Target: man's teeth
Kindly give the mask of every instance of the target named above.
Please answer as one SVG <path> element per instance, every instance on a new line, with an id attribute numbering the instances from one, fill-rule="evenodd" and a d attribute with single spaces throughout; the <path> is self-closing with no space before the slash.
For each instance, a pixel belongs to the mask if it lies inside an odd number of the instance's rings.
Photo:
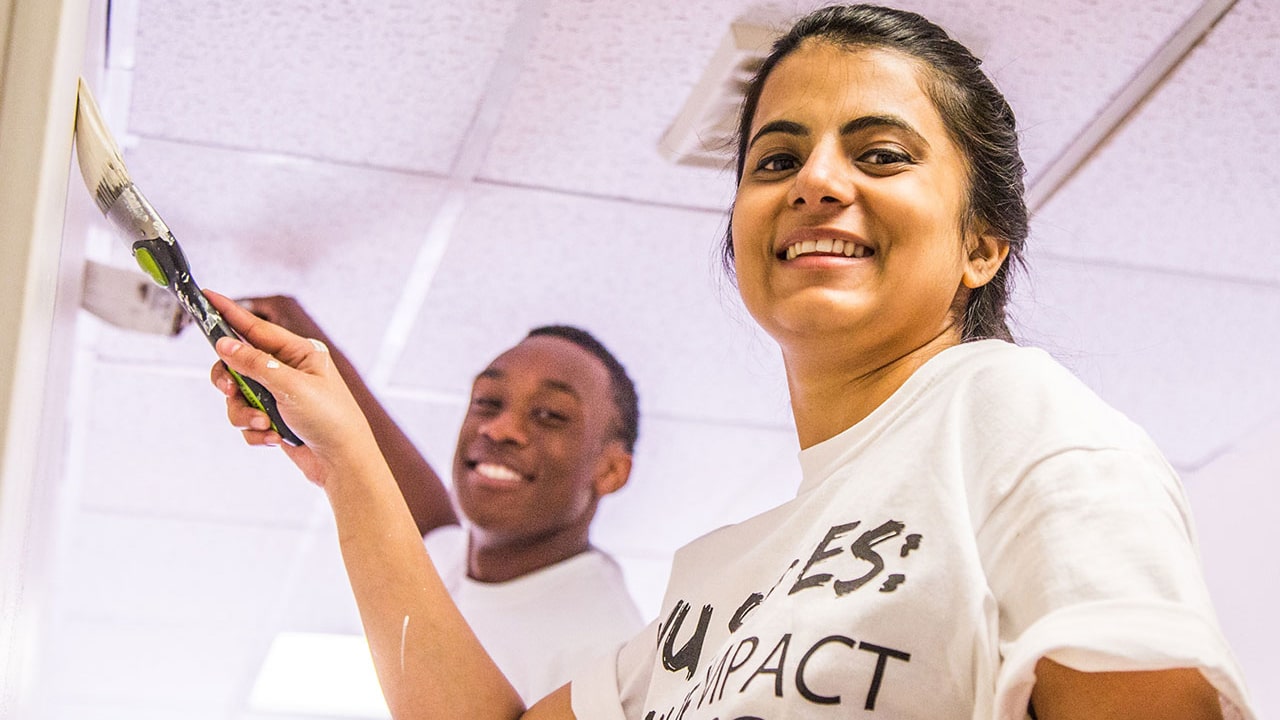
<path id="1" fill-rule="evenodd" d="M 785 258 L 790 261 L 801 255 L 815 253 L 842 254 L 847 257 L 858 258 L 868 257 L 872 251 L 866 246 L 838 239 L 822 239 L 820 240 L 808 240 L 790 246 L 786 249 Z"/>
<path id="2" fill-rule="evenodd" d="M 478 463 L 475 470 L 481 475 L 487 478 L 496 480 L 513 482 L 523 480 L 523 476 L 507 466 L 489 463 Z"/>

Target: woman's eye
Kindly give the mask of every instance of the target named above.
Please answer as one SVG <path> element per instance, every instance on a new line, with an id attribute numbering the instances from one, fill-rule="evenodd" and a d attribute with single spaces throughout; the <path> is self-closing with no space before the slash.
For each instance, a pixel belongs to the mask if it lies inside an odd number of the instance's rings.
<path id="1" fill-rule="evenodd" d="M 756 165 L 758 170 L 775 172 L 795 169 L 798 165 L 798 161 L 792 156 L 788 154 L 775 154 L 764 158 Z"/>
<path id="2" fill-rule="evenodd" d="M 875 165 L 886 165 L 910 163 L 912 158 L 903 152 L 887 148 L 876 148 L 865 153 L 858 158 L 859 162 Z"/>

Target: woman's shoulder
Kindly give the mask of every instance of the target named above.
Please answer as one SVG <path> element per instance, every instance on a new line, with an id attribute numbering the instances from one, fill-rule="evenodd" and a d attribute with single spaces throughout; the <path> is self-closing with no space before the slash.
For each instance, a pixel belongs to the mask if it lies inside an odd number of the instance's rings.
<path id="1" fill-rule="evenodd" d="M 1089 447 L 1150 448 L 1151 442 L 1145 431 L 1121 411 L 1110 404 L 1071 370 L 1043 349 L 994 340 L 978 341 L 952 369 L 951 384 L 960 408 L 975 428 L 997 429 L 1002 434 L 1022 435 L 1029 442 L 1036 438 L 1042 442 L 1071 444 Z"/>
<path id="2" fill-rule="evenodd" d="M 951 369 L 980 381 L 1000 385 L 1015 383 L 1042 383 L 1047 381 L 1060 382 L 1069 378 L 1078 382 L 1074 374 L 1047 351 L 1039 347 L 1019 344 L 997 339 L 987 339 L 964 343 L 950 350 L 958 355 Z"/>
<path id="3" fill-rule="evenodd" d="M 961 388 L 996 401 L 1015 402 L 1070 402 L 1097 405 L 1106 403 L 1071 370 L 1046 351 L 1038 347 L 1021 345 L 999 340 L 983 340 L 959 346 L 966 352 L 950 368 L 951 382 Z"/>

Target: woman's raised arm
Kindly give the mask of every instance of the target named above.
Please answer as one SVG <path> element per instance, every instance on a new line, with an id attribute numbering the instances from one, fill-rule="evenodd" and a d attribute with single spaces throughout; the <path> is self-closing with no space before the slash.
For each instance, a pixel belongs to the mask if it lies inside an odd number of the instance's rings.
<path id="1" fill-rule="evenodd" d="M 214 306 L 245 339 L 244 343 L 225 338 L 216 347 L 225 365 L 262 383 L 275 397 L 282 417 L 306 444 L 298 447 L 282 446 L 289 458 L 327 494 L 335 517 L 340 547 L 382 688 L 393 717 L 398 719 L 459 718 L 506 720 L 522 717 L 526 711 L 517 693 L 488 656 L 453 603 L 424 548 L 420 534 L 362 413 L 339 375 L 323 343 L 298 336 L 257 317 L 220 295 L 207 293 Z M 281 438 L 268 428 L 265 414 L 249 406 L 240 396 L 229 373 L 219 364 L 212 369 L 212 381 L 227 397 L 228 417 L 252 445 L 279 445 Z M 527 717 L 557 720 L 572 718 L 566 686 L 539 705 Z"/>

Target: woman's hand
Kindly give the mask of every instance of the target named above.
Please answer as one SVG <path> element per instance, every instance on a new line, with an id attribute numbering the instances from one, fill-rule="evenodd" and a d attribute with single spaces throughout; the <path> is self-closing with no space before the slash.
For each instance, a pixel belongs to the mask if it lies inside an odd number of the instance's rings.
<path id="1" fill-rule="evenodd" d="M 276 399 L 278 410 L 287 424 L 307 444 L 299 447 L 282 446 L 285 452 L 310 480 L 323 488 L 335 474 L 380 455 L 367 422 L 334 365 L 327 347 L 319 340 L 302 337 L 258 317 L 217 292 L 204 291 L 210 302 L 245 341 L 241 343 L 227 337 L 219 340 L 215 349 L 223 362 L 215 364 L 211 372 L 212 383 L 227 396 L 227 416 L 231 424 L 240 429 L 248 445 L 280 446 L 280 436 L 270 428 L 269 416 L 245 402 L 226 366 L 261 383 Z"/>

